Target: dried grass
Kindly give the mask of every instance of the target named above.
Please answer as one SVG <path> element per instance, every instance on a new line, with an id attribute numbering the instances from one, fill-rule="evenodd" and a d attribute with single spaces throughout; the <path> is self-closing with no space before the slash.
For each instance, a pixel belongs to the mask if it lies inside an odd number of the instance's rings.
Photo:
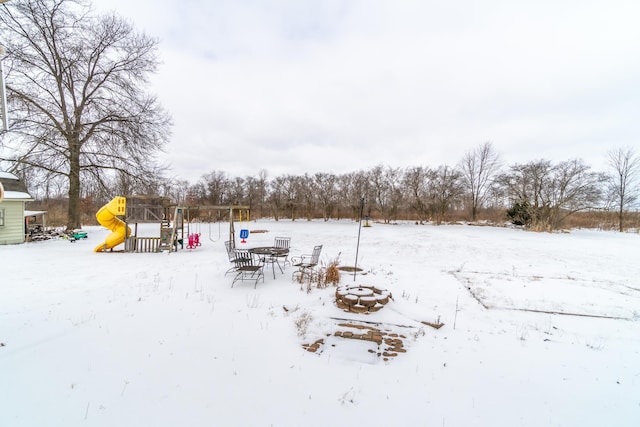
<path id="1" fill-rule="evenodd" d="M 311 292 L 313 288 L 323 289 L 331 285 L 336 286 L 340 283 L 340 272 L 338 268 L 339 261 L 337 257 L 327 265 L 321 267 L 316 270 L 312 270 L 308 271 L 303 274 L 297 274 L 295 277 L 296 281 L 301 284 L 301 290 L 306 288 L 307 294 Z"/>

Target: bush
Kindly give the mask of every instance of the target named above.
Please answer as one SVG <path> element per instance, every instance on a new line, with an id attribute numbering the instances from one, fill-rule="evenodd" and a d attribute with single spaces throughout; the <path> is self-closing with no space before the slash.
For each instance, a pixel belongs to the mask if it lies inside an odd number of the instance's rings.
<path id="1" fill-rule="evenodd" d="M 507 210 L 507 216 L 511 222 L 515 225 L 524 226 L 528 226 L 531 224 L 532 218 L 530 210 L 530 206 L 528 202 L 524 201 L 525 202 L 516 202 L 512 207 Z"/>
<path id="2" fill-rule="evenodd" d="M 339 262 L 337 257 L 326 266 L 323 266 L 314 271 L 310 271 L 296 276 L 297 282 L 301 284 L 301 291 L 306 286 L 307 293 L 311 292 L 313 287 L 320 289 L 326 288 L 330 285 L 337 286 L 340 280 L 340 272 L 338 268 Z"/>

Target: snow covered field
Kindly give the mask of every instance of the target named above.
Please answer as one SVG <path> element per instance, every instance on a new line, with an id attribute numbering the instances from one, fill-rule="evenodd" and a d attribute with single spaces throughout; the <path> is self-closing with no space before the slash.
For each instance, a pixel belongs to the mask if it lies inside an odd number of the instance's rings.
<path id="1" fill-rule="evenodd" d="M 93 249 L 110 231 L 100 227 L 86 227 L 89 238 L 72 243 L 60 239 L 0 248 L 0 426 L 466 426 L 639 426 L 640 417 L 640 235 L 584 230 L 563 234 L 531 233 L 513 229 L 459 225 L 435 226 L 408 223 L 362 228 L 358 261 L 365 274 L 342 273 L 341 284 L 375 285 L 391 291 L 394 299 L 375 314 L 346 313 L 335 306 L 335 288 L 304 290 L 291 280 L 292 267 L 274 277 L 269 269 L 260 284 L 238 283 L 231 288 L 232 275 L 223 275 L 230 265 L 223 245 L 229 225 L 193 225 L 191 230 L 201 232 L 202 247 L 169 254 L 93 253 Z M 314 244 L 324 244 L 321 260 L 326 263 L 338 257 L 341 265 L 354 266 L 358 231 L 357 222 L 260 221 L 242 225 L 253 231 L 244 247 L 271 245 L 275 236 L 291 236 L 292 255 L 310 252 Z M 398 335 L 406 352 L 383 359 L 384 344 L 338 337 L 347 325 L 376 328 L 391 336 Z M 325 342 L 313 354 L 302 346 L 321 339 Z M 159 225 L 143 225 L 145 235 L 159 235 Z M 423 322 L 445 324 L 437 330 Z"/>

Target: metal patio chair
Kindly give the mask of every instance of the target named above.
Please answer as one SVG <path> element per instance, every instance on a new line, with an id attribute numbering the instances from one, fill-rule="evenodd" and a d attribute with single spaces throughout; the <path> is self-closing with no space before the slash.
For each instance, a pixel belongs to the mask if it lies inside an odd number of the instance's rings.
<path id="1" fill-rule="evenodd" d="M 291 265 L 289 258 L 289 253 L 291 238 L 289 237 L 274 237 L 274 247 L 280 250 L 275 256 L 279 266 L 283 268 L 288 264 Z M 282 264 L 280 264 L 280 260 L 282 260 Z"/>
<path id="2" fill-rule="evenodd" d="M 261 277 L 264 283 L 264 274 L 263 270 L 264 264 L 247 249 L 234 249 L 235 261 L 234 259 L 236 275 L 232 281 L 231 288 L 238 281 L 254 281 L 254 289 Z"/>
<path id="3" fill-rule="evenodd" d="M 229 261 L 232 265 L 232 267 L 228 269 L 225 273 L 225 275 L 226 275 L 231 272 L 236 270 L 236 266 L 235 261 L 236 256 L 234 250 L 235 250 L 235 246 L 233 241 L 225 241 L 224 243 L 228 255 Z"/>
<path id="4" fill-rule="evenodd" d="M 318 245 L 313 248 L 312 255 L 304 254 L 299 257 L 291 257 L 291 265 L 298 269 L 292 273 L 292 279 L 300 281 L 305 277 L 313 277 L 313 272 L 319 261 L 320 254 L 322 249 L 323 245 Z"/>

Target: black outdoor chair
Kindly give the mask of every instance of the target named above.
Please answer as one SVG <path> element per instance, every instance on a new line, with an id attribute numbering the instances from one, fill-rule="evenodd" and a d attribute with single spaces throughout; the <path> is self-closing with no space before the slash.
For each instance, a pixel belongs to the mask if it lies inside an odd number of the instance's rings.
<path id="1" fill-rule="evenodd" d="M 304 254 L 299 257 L 291 257 L 291 265 L 298 269 L 292 273 L 292 279 L 296 279 L 300 281 L 306 276 L 312 278 L 313 272 L 319 261 L 320 254 L 323 246 L 322 245 L 314 246 L 313 251 L 311 255 Z"/>
<path id="2" fill-rule="evenodd" d="M 232 267 L 228 269 L 225 273 L 225 275 L 226 275 L 231 272 L 236 270 L 236 265 L 235 260 L 236 256 L 234 251 L 235 247 L 234 242 L 230 240 L 231 241 L 226 241 L 224 242 L 226 250 L 228 255 L 229 261 L 232 265 Z"/>
<path id="3" fill-rule="evenodd" d="M 236 276 L 233 279 L 231 287 L 238 281 L 244 281 L 246 280 L 254 282 L 254 289 L 261 277 L 264 283 L 264 274 L 263 270 L 264 264 L 247 249 L 235 249 L 234 252 L 235 257 L 234 258 Z"/>
<path id="4" fill-rule="evenodd" d="M 287 264 L 291 265 L 289 258 L 289 253 L 291 238 L 289 237 L 274 237 L 274 247 L 283 250 L 277 252 L 276 256 L 278 263 L 278 265 L 284 268 Z M 282 264 L 280 264 L 280 260 L 282 260 Z"/>

